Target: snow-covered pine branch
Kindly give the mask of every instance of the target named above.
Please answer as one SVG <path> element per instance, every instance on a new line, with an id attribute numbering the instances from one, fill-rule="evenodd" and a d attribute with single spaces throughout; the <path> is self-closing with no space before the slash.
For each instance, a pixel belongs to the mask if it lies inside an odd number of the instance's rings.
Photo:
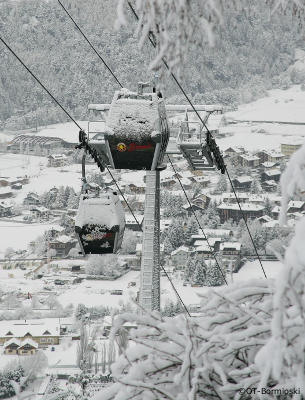
<path id="1" fill-rule="evenodd" d="M 157 312 L 148 313 L 144 316 L 130 313 L 115 316 L 111 335 L 113 339 L 123 327 L 125 322 L 137 323 L 138 328 L 130 331 L 130 338 L 136 345 L 126 349 L 112 366 L 112 373 L 116 381 L 114 385 L 94 396 L 93 400 L 110 399 L 167 399 L 176 400 L 195 399 L 200 394 L 206 399 L 233 399 L 238 389 L 249 384 L 250 375 L 254 385 L 261 380 L 258 368 L 254 363 L 254 356 L 270 336 L 270 324 L 272 316 L 272 289 L 268 280 L 252 280 L 220 288 L 216 291 L 210 290 L 207 295 L 207 305 L 203 308 L 201 317 L 188 317 L 182 314 L 174 318 L 163 317 Z"/>
<path id="2" fill-rule="evenodd" d="M 245 0 L 235 0 L 231 1 L 221 0 L 196 0 L 192 1 L 186 0 L 139 0 L 135 1 L 119 0 L 117 9 L 118 13 L 115 25 L 116 29 L 120 29 L 122 25 L 127 25 L 126 9 L 130 3 L 137 12 L 139 17 L 136 33 L 139 37 L 139 47 L 142 48 L 152 32 L 156 40 L 157 53 L 155 58 L 150 64 L 150 70 L 158 70 L 162 64 L 162 59 L 165 60 L 171 69 L 175 66 L 180 66 L 185 62 L 188 57 L 191 45 L 202 46 L 204 43 L 211 47 L 216 47 L 216 37 L 215 33 L 218 28 L 225 29 L 225 17 L 228 13 L 241 12 L 249 13 L 251 5 Z M 265 0 L 270 11 L 270 16 L 276 13 L 283 13 L 290 14 L 294 16 L 303 17 L 305 5 L 304 0 Z"/>

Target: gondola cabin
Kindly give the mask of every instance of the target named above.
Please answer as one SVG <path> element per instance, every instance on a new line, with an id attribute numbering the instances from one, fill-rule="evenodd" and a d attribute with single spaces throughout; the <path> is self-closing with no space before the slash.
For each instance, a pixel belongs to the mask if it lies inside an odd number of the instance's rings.
<path id="1" fill-rule="evenodd" d="M 161 93 L 152 92 L 150 93 L 143 93 L 143 88 L 140 83 L 138 93 L 124 89 L 115 92 L 106 122 L 105 133 L 105 142 L 109 150 L 108 158 L 112 167 L 118 169 L 145 170 L 154 170 L 162 163 L 169 139 L 169 126 L 165 108 L 164 100 Z"/>
<path id="2" fill-rule="evenodd" d="M 115 253 L 120 249 L 123 237 L 125 226 L 125 218 L 122 204 L 116 192 L 106 192 L 108 193 L 90 194 L 82 194 L 75 222 L 75 228 L 76 236 L 78 240 L 83 254 L 94 254 Z"/>

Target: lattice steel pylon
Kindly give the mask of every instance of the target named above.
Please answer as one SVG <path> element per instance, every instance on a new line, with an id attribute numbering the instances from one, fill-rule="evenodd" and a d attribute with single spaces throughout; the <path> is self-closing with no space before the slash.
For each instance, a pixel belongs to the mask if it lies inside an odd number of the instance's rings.
<path id="1" fill-rule="evenodd" d="M 146 187 L 145 200 L 144 223 L 143 230 L 142 251 L 140 287 L 139 303 L 146 311 L 160 310 L 160 189 L 160 170 L 146 172 Z"/>

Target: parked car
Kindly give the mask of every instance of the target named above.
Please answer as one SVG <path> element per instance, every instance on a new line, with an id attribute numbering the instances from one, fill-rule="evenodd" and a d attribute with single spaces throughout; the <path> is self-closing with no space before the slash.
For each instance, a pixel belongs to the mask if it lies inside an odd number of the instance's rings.
<path id="1" fill-rule="evenodd" d="M 109 293 L 112 295 L 123 295 L 123 290 L 113 290 Z"/>

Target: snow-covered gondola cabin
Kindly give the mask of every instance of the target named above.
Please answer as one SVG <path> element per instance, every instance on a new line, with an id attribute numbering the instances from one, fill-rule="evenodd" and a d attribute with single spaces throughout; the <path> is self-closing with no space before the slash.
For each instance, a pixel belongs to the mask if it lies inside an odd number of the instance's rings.
<path id="1" fill-rule="evenodd" d="M 156 92 L 144 93 L 140 89 L 138 93 L 123 89 L 119 91 L 116 91 L 110 107 L 105 129 L 105 141 L 109 146 L 109 160 L 112 167 L 118 169 L 145 170 L 155 170 L 163 161 L 169 138 L 169 126 L 165 108 L 164 100 L 161 94 Z"/>
<path id="2" fill-rule="evenodd" d="M 125 217 L 122 205 L 116 192 L 108 192 L 106 193 L 101 193 L 97 195 L 93 194 L 82 194 L 75 222 L 75 228 L 76 236 L 78 240 L 83 254 L 93 254 L 116 253 L 121 246 L 125 225 Z"/>

